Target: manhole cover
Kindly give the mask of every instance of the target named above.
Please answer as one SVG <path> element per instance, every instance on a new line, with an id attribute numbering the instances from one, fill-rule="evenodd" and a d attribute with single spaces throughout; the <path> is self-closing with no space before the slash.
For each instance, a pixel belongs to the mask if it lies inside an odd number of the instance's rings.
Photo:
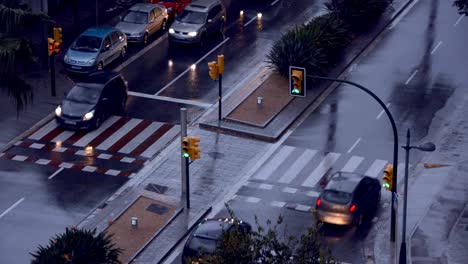
<path id="1" fill-rule="evenodd" d="M 166 213 L 168 210 L 168 208 L 164 206 L 159 205 L 154 203 L 152 203 L 145 209 L 150 212 L 162 215 Z"/>
<path id="2" fill-rule="evenodd" d="M 146 190 L 158 193 L 158 194 L 162 194 L 166 192 L 168 189 L 168 187 L 152 183 L 150 183 L 145 187 L 145 191 Z"/>
<path id="3" fill-rule="evenodd" d="M 214 159 L 220 159 L 224 157 L 224 154 L 219 152 L 212 152 L 208 153 L 208 156 Z"/>

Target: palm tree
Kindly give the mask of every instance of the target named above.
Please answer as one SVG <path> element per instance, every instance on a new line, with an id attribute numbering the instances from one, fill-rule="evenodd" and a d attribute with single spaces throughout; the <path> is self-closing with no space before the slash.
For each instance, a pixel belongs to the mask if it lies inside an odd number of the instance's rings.
<path id="1" fill-rule="evenodd" d="M 92 230 L 78 229 L 73 227 L 69 229 L 67 227 L 65 233 L 57 234 L 54 238 L 50 239 L 50 244 L 44 247 L 40 245 L 36 252 L 31 254 L 33 257 L 32 264 L 61 264 L 65 263 L 84 264 L 92 263 L 99 264 L 116 264 L 120 263 L 118 258 L 122 250 L 116 247 L 114 243 L 112 243 L 112 236 L 102 232 L 96 235 L 96 229 Z"/>
<path id="2" fill-rule="evenodd" d="M 459 13 L 464 15 L 467 16 L 468 16 L 468 0 L 455 0 L 454 3 L 454 4 L 458 9 Z"/>
<path id="3" fill-rule="evenodd" d="M 32 41 L 24 35 L 32 28 L 34 24 L 45 21 L 48 17 L 43 14 L 39 14 L 31 12 L 30 8 L 21 1 L 15 0 L 0 0 L 0 90 L 13 97 L 15 101 L 18 110 L 22 109 L 28 102 L 32 100 L 33 91 L 31 85 L 26 82 L 22 77 L 23 74 L 31 70 L 31 66 L 36 64 L 37 59 L 34 55 Z"/>

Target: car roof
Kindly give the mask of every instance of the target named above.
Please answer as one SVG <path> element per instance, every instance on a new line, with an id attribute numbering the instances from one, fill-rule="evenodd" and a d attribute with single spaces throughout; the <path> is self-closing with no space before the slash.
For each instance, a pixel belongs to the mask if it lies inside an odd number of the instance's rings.
<path id="1" fill-rule="evenodd" d="M 164 6 L 148 3 L 137 3 L 130 8 L 129 7 L 129 11 L 149 12 L 156 7 L 162 8 Z"/>
<path id="2" fill-rule="evenodd" d="M 86 86 L 90 86 L 90 84 L 96 84 L 93 86 L 100 86 L 104 87 L 104 84 L 108 83 L 111 80 L 120 75 L 118 72 L 106 71 L 102 71 L 104 72 L 98 72 L 91 74 L 77 84 L 77 85 Z"/>
<path id="3" fill-rule="evenodd" d="M 193 11 L 206 12 L 208 11 L 210 7 L 216 4 L 220 3 L 220 1 L 218 0 L 195 0 L 186 7 L 185 9 Z"/>
<path id="4" fill-rule="evenodd" d="M 115 30 L 114 28 L 110 27 L 102 26 L 104 27 L 95 27 L 89 28 L 81 34 L 81 35 L 98 37 L 103 38 L 105 37 Z"/>
<path id="5" fill-rule="evenodd" d="M 370 177 L 355 173 L 345 172 L 341 172 L 341 171 L 333 174 L 328 184 L 326 185 L 325 190 L 335 190 L 345 192 L 352 193 L 357 186 L 362 180 L 366 178 L 370 178 Z"/>

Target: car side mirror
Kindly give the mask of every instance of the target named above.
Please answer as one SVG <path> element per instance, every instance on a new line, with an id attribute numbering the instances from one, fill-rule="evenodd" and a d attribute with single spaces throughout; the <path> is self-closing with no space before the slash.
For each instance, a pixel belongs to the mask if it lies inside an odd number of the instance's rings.
<path id="1" fill-rule="evenodd" d="M 210 23 L 212 22 L 212 19 L 208 19 L 207 22 Z"/>
<path id="2" fill-rule="evenodd" d="M 106 101 L 110 98 L 107 97 L 104 97 L 103 96 L 102 101 Z"/>
<path id="3" fill-rule="evenodd" d="M 110 45 L 108 44 L 104 46 L 102 51 L 108 51 L 110 49 Z"/>
<path id="4" fill-rule="evenodd" d="M 119 21 L 122 21 L 123 20 L 123 16 L 118 16 Z"/>

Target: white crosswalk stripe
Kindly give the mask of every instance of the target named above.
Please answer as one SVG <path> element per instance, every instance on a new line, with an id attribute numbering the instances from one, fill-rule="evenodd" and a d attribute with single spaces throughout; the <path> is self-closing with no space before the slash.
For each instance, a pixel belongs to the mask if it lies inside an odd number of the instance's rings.
<path id="1" fill-rule="evenodd" d="M 337 153 L 329 152 L 324 158 L 317 167 L 307 178 L 302 184 L 302 186 L 310 187 L 314 187 L 317 183 L 322 177 L 333 165 L 338 159 L 339 158 L 341 154 Z"/>
<path id="2" fill-rule="evenodd" d="M 106 139 L 106 140 L 96 147 L 96 149 L 99 149 L 104 150 L 108 149 L 119 140 L 124 136 L 142 121 L 141 119 L 131 119 L 131 120 L 118 130 L 111 136 Z"/>
<path id="3" fill-rule="evenodd" d="M 51 121 L 31 135 L 30 134 L 29 138 L 35 140 L 39 140 L 50 132 L 57 127 L 55 120 L 51 120 Z"/>
<path id="4" fill-rule="evenodd" d="M 389 162 L 385 160 L 376 159 L 369 168 L 364 174 L 367 176 L 374 177 L 372 178 L 377 178 L 377 177 L 387 164 Z"/>
<path id="5" fill-rule="evenodd" d="M 64 141 L 74 134 L 76 132 L 70 131 L 64 131 L 58 135 L 53 139 L 50 141 L 53 142 L 60 143 Z"/>
<path id="6" fill-rule="evenodd" d="M 318 151 L 314 150 L 306 149 L 302 154 L 290 167 L 285 173 L 278 181 L 278 182 L 283 183 L 290 183 L 299 173 L 306 165 L 310 162 L 317 152 Z"/>
<path id="7" fill-rule="evenodd" d="M 279 167 L 286 157 L 288 157 L 295 148 L 290 146 L 283 146 L 273 158 L 273 159 L 269 160 L 269 162 L 265 164 L 264 165 L 261 170 L 257 172 L 254 178 L 261 180 L 265 180 L 270 176 L 272 175 L 275 170 Z"/>
<path id="8" fill-rule="evenodd" d="M 113 125 L 116 121 L 120 119 L 120 117 L 118 116 L 111 116 L 96 130 L 89 132 L 79 140 L 73 144 L 73 145 L 81 147 L 84 147 L 88 145 L 92 140 L 98 136 L 108 128 Z"/>
<path id="9" fill-rule="evenodd" d="M 352 156 L 347 162 L 344 167 L 343 167 L 341 171 L 348 172 L 354 172 L 360 164 L 364 159 L 363 157 L 357 156 Z"/>
<path id="10" fill-rule="evenodd" d="M 141 156 L 146 157 L 151 157 L 157 153 L 159 151 L 166 145 L 168 141 L 175 137 L 179 132 L 180 130 L 180 126 L 174 126 L 162 136 L 161 137 L 160 139 L 155 142 L 144 151 L 141 155 Z"/>
<path id="11" fill-rule="evenodd" d="M 125 145 L 118 151 L 122 153 L 127 153 L 127 154 L 134 150 L 137 146 L 147 138 L 150 136 L 160 128 L 164 123 L 154 122 L 153 122 Z"/>

